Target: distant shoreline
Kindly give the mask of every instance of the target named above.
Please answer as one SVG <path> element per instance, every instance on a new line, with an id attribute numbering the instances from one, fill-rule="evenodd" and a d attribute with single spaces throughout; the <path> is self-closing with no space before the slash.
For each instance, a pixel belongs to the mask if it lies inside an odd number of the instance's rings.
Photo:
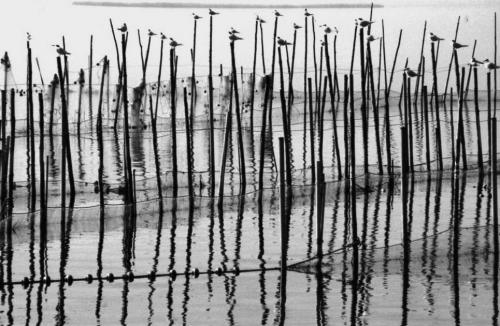
<path id="1" fill-rule="evenodd" d="M 330 4 L 327 3 L 323 4 L 276 4 L 253 4 L 249 3 L 241 4 L 219 3 L 198 3 L 194 2 L 190 3 L 174 2 L 139 2 L 135 3 L 127 2 L 115 2 L 105 1 L 101 2 L 89 1 L 74 1 L 72 5 L 83 6 L 110 7 L 122 7 L 145 8 L 215 8 L 238 9 L 258 9 L 265 8 L 288 9 L 306 8 L 317 9 L 327 9 L 336 8 L 340 9 L 351 8 L 370 8 L 372 3 L 361 4 L 350 4 L 346 3 Z M 384 6 L 379 4 L 374 4 L 373 8 L 381 8 Z"/>

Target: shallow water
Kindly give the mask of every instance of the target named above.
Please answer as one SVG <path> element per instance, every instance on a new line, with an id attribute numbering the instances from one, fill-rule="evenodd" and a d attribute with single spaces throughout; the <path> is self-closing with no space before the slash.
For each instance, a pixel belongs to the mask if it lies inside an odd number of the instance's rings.
<path id="1" fill-rule="evenodd" d="M 391 62 L 399 28 L 404 28 L 402 45 L 390 100 L 388 135 L 385 126 L 383 108 L 379 113 L 383 173 L 388 167 L 385 139 L 389 139 L 395 174 L 379 176 L 372 106 L 369 107 L 368 174 L 363 169 L 364 156 L 360 113 L 356 110 L 356 193 L 357 237 L 352 237 L 348 190 L 338 171 L 331 103 L 327 101 L 324 124 L 325 203 L 322 260 L 318 265 L 318 194 L 313 183 L 309 116 L 304 110 L 302 87 L 304 65 L 302 34 L 298 39 L 291 127 L 293 194 L 284 211 L 280 206 L 277 143 L 283 132 L 279 93 L 275 93 L 271 130 L 265 134 L 263 202 L 258 202 L 258 177 L 262 113 L 262 89 L 257 90 L 253 128 L 250 117 L 248 81 L 253 51 L 254 10 L 225 9 L 215 22 L 214 65 L 230 62 L 225 30 L 231 26 L 240 30 L 245 40 L 237 44 L 237 64 L 244 67 L 240 88 L 247 186 L 241 195 L 236 124 L 234 120 L 226 170 L 223 204 L 218 208 L 217 199 L 209 197 L 207 95 L 207 19 L 199 21 L 197 52 L 197 93 L 194 123 L 194 201 L 188 199 L 186 132 L 182 99 L 177 100 L 177 149 L 179 169 L 179 199 L 172 199 L 172 141 L 169 91 L 159 92 L 158 145 L 164 201 L 158 199 L 152 136 L 148 109 L 131 120 L 140 128 L 131 129 L 130 145 L 138 199 L 136 219 L 118 191 L 123 182 L 123 129 L 111 130 L 116 102 L 114 49 L 107 19 L 112 17 L 116 26 L 126 20 L 132 36 L 128 51 L 129 86 L 136 86 L 140 77 L 140 56 L 134 29 L 163 31 L 186 45 L 179 48 L 179 86 L 189 86 L 190 63 L 187 56 L 192 35 L 191 9 L 104 8 L 73 6 L 67 1 L 36 2 L 25 0 L 9 5 L 12 13 L 0 21 L 0 30 L 9 31 L 2 44 L 11 56 L 12 70 L 8 75 L 9 87 L 16 87 L 15 182 L 12 216 L 0 222 L 0 324 L 140 325 L 144 324 L 223 325 L 324 325 L 341 323 L 345 325 L 405 325 L 498 324 L 498 259 L 494 250 L 494 220 L 491 176 L 479 173 L 477 125 L 480 129 L 484 163 L 487 168 L 487 108 L 484 69 L 479 69 L 479 125 L 476 120 L 472 89 L 463 113 L 468 171 L 459 171 L 458 180 L 453 178 L 451 157 L 458 118 L 458 103 L 441 103 L 440 114 L 445 172 L 437 172 L 435 135 L 436 119 L 434 108 L 430 108 L 429 149 L 421 105 L 412 108 L 414 161 L 415 173 L 406 181 L 400 179 L 401 115 L 398 103 L 403 62 L 408 56 L 410 67 L 417 67 L 424 19 L 429 29 L 448 39 L 453 36 L 457 16 L 462 16 L 459 42 L 471 44 L 478 39 L 477 58 L 492 56 L 492 11 L 497 9 L 496 2 L 459 6 L 443 2 L 425 6 L 388 3 L 374 12 L 374 19 L 386 23 L 388 62 Z M 93 111 L 90 115 L 87 85 L 83 91 L 81 135 L 77 135 L 78 86 L 71 85 L 69 102 L 70 138 L 77 193 L 74 204 L 61 210 L 61 135 L 59 95 L 56 91 L 54 138 L 44 138 L 45 154 L 49 156 L 49 191 L 47 224 L 41 223 L 40 212 L 30 206 L 29 167 L 26 131 L 26 97 L 18 93 L 24 89 L 25 31 L 31 31 L 34 56 L 39 58 L 46 84 L 55 70 L 55 52 L 48 44 L 59 41 L 63 29 L 70 55 L 70 82 L 76 79 L 77 67 L 87 67 L 88 35 L 95 35 L 94 61 L 108 53 L 112 61 L 108 95 L 106 84 L 103 106 L 104 126 L 104 181 L 111 191 L 105 196 L 106 206 L 101 214 L 96 186 L 99 162 L 95 120 L 102 66 L 94 66 Z M 338 53 L 339 75 L 348 73 L 354 17 L 368 17 L 368 9 L 317 9 L 317 24 L 326 23 L 339 27 Z M 224 78 L 215 78 L 215 144 L 216 190 L 219 184 L 227 107 Z M 155 99 L 159 41 L 153 39 L 146 91 Z M 343 101 L 334 104 L 342 171 L 345 163 Z M 285 10 L 280 22 L 280 35 L 291 40 L 292 22 L 304 19 L 302 10 Z M 442 45 L 438 67 L 438 83 L 443 89 L 451 47 Z M 290 218 L 286 257 L 287 269 L 282 271 L 282 211 Z M 41 86 L 35 73 L 36 90 L 44 94 L 44 133 L 48 132 L 50 88 Z M 258 12 L 270 22 L 265 27 L 267 63 L 271 60 L 271 9 Z M 353 252 L 359 253 L 358 277 L 354 281 Z M 461 65 L 470 57 L 471 47 L 459 53 Z M 432 172 L 426 173 L 426 152 L 430 153 Z M 39 131 L 36 123 L 35 149 L 38 160 Z M 314 77 L 312 56 L 308 62 L 309 77 Z M 428 67 L 424 78 L 429 86 L 432 76 Z M 135 280 L 121 278 L 126 272 L 133 272 Z M 314 147 L 318 146 L 319 137 L 315 123 Z M 408 210 L 408 224 L 403 220 L 403 206 Z M 378 22 L 373 29 L 374 35 L 382 34 Z M 75 282 L 58 282 L 71 274 Z M 146 276 L 152 271 L 159 275 L 152 281 Z M 359 85 L 358 63 L 353 71 Z M 258 59 L 257 76 L 264 74 Z M 110 272 L 116 277 L 113 283 L 106 279 Z M 360 106 L 360 94 L 356 93 L 356 109 Z M 410 191 L 403 197 L 403 181 Z M 94 278 L 89 285 L 84 278 L 89 274 Z M 22 285 L 23 278 L 38 281 Z M 403 242 L 406 227 L 410 242 Z M 424 54 L 431 57 L 428 42 Z M 456 85 L 453 72 L 449 85 Z M 165 77 L 160 86 L 169 88 Z M 35 104 L 35 122 L 40 118 Z M 166 275 L 175 269 L 177 277 Z M 51 282 L 37 282 L 50 276 Z M 165 63 L 163 76 L 169 76 Z"/>

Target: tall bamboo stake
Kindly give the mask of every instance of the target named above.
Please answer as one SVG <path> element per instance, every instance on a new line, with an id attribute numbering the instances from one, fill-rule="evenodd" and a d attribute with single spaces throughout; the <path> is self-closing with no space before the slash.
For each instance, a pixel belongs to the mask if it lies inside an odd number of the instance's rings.
<path id="1" fill-rule="evenodd" d="M 192 204 L 194 197 L 193 181 L 192 170 L 192 160 L 191 156 L 192 151 L 191 146 L 192 141 L 191 140 L 190 123 L 189 110 L 187 98 L 187 90 L 185 86 L 183 89 L 184 111 L 186 135 L 186 152 L 188 175 L 188 186 L 189 200 Z"/>
<path id="2" fill-rule="evenodd" d="M 254 104 L 255 92 L 256 70 L 257 52 L 258 42 L 257 44 L 258 38 L 258 28 L 259 20 L 256 20 L 255 23 L 254 44 L 254 50 L 253 59 L 252 72 L 250 90 L 250 122 L 251 130 L 253 133 L 254 119 Z M 211 42 L 210 45 L 211 47 Z"/>
<path id="3" fill-rule="evenodd" d="M 212 58 L 213 49 L 212 45 L 213 31 L 213 17 L 211 14 L 210 19 L 209 46 L 209 74 L 208 78 L 209 88 L 209 138 L 210 148 L 209 163 L 210 185 L 210 193 L 213 197 L 215 189 L 215 153 L 214 130 L 214 124 L 213 122 L 214 118 L 213 87 L 212 64 Z M 253 122 L 253 91 L 252 93 L 251 110 L 252 120 Z M 252 87 L 253 89 L 255 82 L 255 75 L 254 77 Z"/>
<path id="4" fill-rule="evenodd" d="M 35 154 L 34 125 L 33 112 L 33 96 L 32 85 L 33 87 L 32 78 L 32 58 L 31 49 L 28 41 L 28 74 L 27 78 L 28 82 L 27 89 L 27 106 L 28 136 L 30 159 L 30 170 L 31 192 L 31 209 L 34 210 L 36 205 L 36 189 Z"/>
<path id="5" fill-rule="evenodd" d="M 77 122 L 77 132 L 78 136 L 80 135 L 81 125 L 81 109 L 82 97 L 83 89 L 85 81 L 84 77 L 84 73 L 83 69 L 80 69 L 78 82 L 79 86 L 78 97 L 78 103 Z"/>
<path id="6" fill-rule="evenodd" d="M 44 151 L 44 117 L 43 94 L 38 92 L 39 112 L 39 167 L 40 189 L 40 200 L 41 224 L 45 224 L 47 216 L 46 208 L 45 203 L 46 205 L 45 178 L 45 174 Z"/>
<path id="7" fill-rule="evenodd" d="M 440 123 L 439 106 L 439 102 L 437 94 L 438 94 L 437 77 L 437 72 L 435 50 L 434 43 L 431 43 L 432 64 L 433 72 L 433 86 L 435 97 L 434 96 L 435 103 L 434 103 L 436 119 L 436 139 L 438 163 L 438 169 L 441 171 L 443 168 L 442 152 L 441 141 L 441 130 Z"/>
<path id="8" fill-rule="evenodd" d="M 158 72 L 156 95 L 155 105 L 154 116 L 155 122 L 157 118 L 157 117 L 159 102 L 161 87 L 161 78 L 163 59 L 163 58 L 164 38 L 161 39 L 160 48 L 160 58 Z"/>
<path id="9" fill-rule="evenodd" d="M 476 123 L 477 143 L 478 163 L 480 172 L 482 173 L 483 171 L 483 160 L 482 141 L 480 121 L 479 105 L 478 100 L 478 86 L 477 69 L 478 68 L 474 67 L 474 99 L 475 117 Z"/>
<path id="10" fill-rule="evenodd" d="M 414 94 L 414 105 L 416 105 L 418 101 L 418 92 L 420 85 L 420 80 L 421 76 L 423 76 L 422 70 L 423 66 L 423 56 L 425 41 L 427 25 L 427 21 L 425 20 L 424 24 L 424 28 L 423 30 L 421 47 L 419 63 L 418 68 L 418 75 L 416 79 L 415 89 Z"/>
<path id="11" fill-rule="evenodd" d="M 10 91 L 10 143 L 9 148 L 10 152 L 9 157 L 9 186 L 8 190 L 9 210 L 9 215 L 11 215 L 14 201 L 13 197 L 14 183 L 14 161 L 15 139 L 15 127 L 16 123 L 15 112 L 15 90 L 13 87 Z"/>
<path id="12" fill-rule="evenodd" d="M 451 56 L 447 74 L 447 77 L 444 91 L 443 100 L 444 102 L 446 99 L 446 98 L 448 87 L 450 76 L 452 66 L 455 52 L 452 52 L 452 56 Z M 459 16 L 457 21 L 455 34 L 454 41 L 456 41 L 457 40 L 460 22 L 460 16 Z M 436 97 L 438 94 L 439 93 L 436 93 Z"/>
<path id="13" fill-rule="evenodd" d="M 329 89 L 330 98 L 332 114 L 333 128 L 333 135 L 334 139 L 335 151 L 337 159 L 337 171 L 339 179 L 343 178 L 342 177 L 342 166 L 338 139 L 337 126 L 337 120 L 335 106 L 335 87 L 333 83 L 332 77 L 330 60 L 328 46 L 328 38 L 327 34 L 324 35 L 325 51 L 325 58 L 326 64 Z"/>
<path id="14" fill-rule="evenodd" d="M 235 104 L 235 108 L 237 124 L 238 134 L 238 142 L 239 164 L 240 182 L 242 189 L 245 189 L 246 183 L 245 155 L 243 145 L 243 133 L 242 129 L 240 107 L 239 102 L 238 87 L 236 69 L 235 58 L 234 45 L 234 41 L 231 41 L 230 44 L 231 51 L 232 71 L 232 82 L 234 90 Z"/>
<path id="15" fill-rule="evenodd" d="M 175 54 L 175 50 L 173 47 L 170 51 L 170 82 L 171 90 L 170 88 L 171 111 L 171 118 L 170 116 L 171 124 L 171 130 L 172 160 L 172 185 L 173 197 L 177 197 L 178 188 L 177 171 L 177 141 L 176 118 L 176 77 L 174 67 Z"/>
<path id="16" fill-rule="evenodd" d="M 315 140 L 314 129 L 313 107 L 312 96 L 312 79 L 308 77 L 308 81 L 309 103 L 309 123 L 310 141 L 310 145 L 311 167 L 311 180 L 312 184 L 315 184 L 316 180 L 315 166 L 314 161 L 315 163 L 315 143 L 314 138 Z"/>
<path id="17" fill-rule="evenodd" d="M 93 35 L 91 35 L 90 40 L 90 45 L 89 64 L 89 72 L 88 89 L 89 95 L 88 93 L 89 111 L 89 119 L 92 120 L 92 115 L 93 117 L 92 110 L 93 110 L 92 105 L 92 81 L 93 61 Z"/>
<path id="18" fill-rule="evenodd" d="M 100 89 L 99 94 L 98 111 L 97 116 L 97 124 L 96 128 L 98 133 L 97 137 L 98 139 L 99 160 L 98 177 L 99 193 L 100 205 L 102 211 L 104 208 L 104 190 L 103 184 L 104 162 L 104 152 L 102 130 L 103 126 L 102 121 L 102 108 L 103 96 L 104 80 L 109 63 L 108 64 L 107 56 L 105 56 L 103 62 L 103 69 L 101 79 Z"/>

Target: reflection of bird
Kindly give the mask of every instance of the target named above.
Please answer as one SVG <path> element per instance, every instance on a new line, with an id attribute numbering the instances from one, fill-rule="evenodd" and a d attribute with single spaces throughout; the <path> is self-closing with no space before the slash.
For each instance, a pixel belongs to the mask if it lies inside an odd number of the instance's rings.
<path id="1" fill-rule="evenodd" d="M 362 28 L 366 27 L 374 23 L 373 21 L 368 21 L 363 19 L 363 18 L 359 18 L 357 19 L 358 23 L 361 27 Z"/>
<path id="2" fill-rule="evenodd" d="M 367 39 L 368 42 L 372 42 L 376 40 L 380 39 L 380 37 L 374 37 L 373 35 L 369 35 Z"/>
<path id="3" fill-rule="evenodd" d="M 163 40 L 167 39 L 167 36 L 162 33 L 160 33 L 161 35 L 161 39 Z"/>
<path id="4" fill-rule="evenodd" d="M 238 34 L 241 33 L 237 30 L 236 30 L 232 27 L 231 26 L 229 33 L 232 34 Z"/>
<path id="5" fill-rule="evenodd" d="M 404 69 L 406 72 L 407 76 L 411 78 L 419 76 L 421 76 L 409 68 L 408 67 Z"/>
<path id="6" fill-rule="evenodd" d="M 151 29 L 148 29 L 148 36 L 151 37 L 156 35 L 158 34 L 154 33 Z"/>
<path id="7" fill-rule="evenodd" d="M 180 46 L 183 44 L 179 43 L 172 38 L 170 38 L 170 42 L 169 45 L 174 48 L 178 46 Z"/>
<path id="8" fill-rule="evenodd" d="M 197 20 L 202 18 L 202 17 L 194 13 L 192 13 L 194 19 Z"/>
<path id="9" fill-rule="evenodd" d="M 211 16 L 215 15 L 218 15 L 219 13 L 220 12 L 216 12 L 209 8 L 209 15 L 213 15 Z"/>
<path id="10" fill-rule="evenodd" d="M 454 49 L 459 49 L 464 47 L 468 47 L 468 45 L 464 45 L 459 43 L 454 40 L 452 40 L 452 45 Z"/>
<path id="11" fill-rule="evenodd" d="M 244 39 L 240 37 L 235 34 L 230 33 L 229 39 L 234 42 L 235 41 L 239 40 L 243 40 Z"/>
<path id="12" fill-rule="evenodd" d="M 294 29 L 301 29 L 302 27 L 303 26 L 297 25 L 295 22 L 293 25 Z"/>
<path id="13" fill-rule="evenodd" d="M 257 15 L 257 19 L 262 25 L 262 23 L 266 23 L 266 21 L 260 17 L 258 16 Z"/>
<path id="14" fill-rule="evenodd" d="M 309 12 L 308 11 L 306 7 L 304 14 L 306 17 L 312 16 L 313 14 Z"/>
<path id="15" fill-rule="evenodd" d="M 279 37 L 277 37 L 277 41 L 278 45 L 283 46 L 291 45 L 293 44 L 286 41 L 286 40 Z"/>
<path id="16" fill-rule="evenodd" d="M 433 42 L 438 42 L 444 40 L 444 38 L 441 38 L 431 32 L 430 33 L 430 40 Z"/>
<path id="17" fill-rule="evenodd" d="M 276 10 L 274 10 L 274 15 L 277 17 L 283 16 L 281 13 Z"/>
<path id="18" fill-rule="evenodd" d="M 484 63 L 485 68 L 489 70 L 494 70 L 500 68 L 500 66 L 497 66 L 494 62 L 490 62 L 489 59 L 485 59 L 483 63 Z"/>
<path id="19" fill-rule="evenodd" d="M 52 46 L 55 46 L 57 49 L 56 50 L 59 55 L 69 55 L 71 54 L 57 44 Z"/>
<path id="20" fill-rule="evenodd" d="M 127 32 L 127 26 L 125 22 L 121 27 L 116 30 L 118 30 L 122 32 L 123 33 Z"/>

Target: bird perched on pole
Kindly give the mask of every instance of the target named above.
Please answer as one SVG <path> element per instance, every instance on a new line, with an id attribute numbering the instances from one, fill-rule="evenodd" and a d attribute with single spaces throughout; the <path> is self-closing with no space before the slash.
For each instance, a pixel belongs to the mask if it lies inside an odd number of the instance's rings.
<path id="1" fill-rule="evenodd" d="M 454 40 L 452 40 L 452 45 L 454 49 L 459 49 L 464 47 L 468 47 L 468 45 L 464 45 L 459 43 Z"/>
<path id="2" fill-rule="evenodd" d="M 197 20 L 202 18 L 202 17 L 194 13 L 192 13 L 194 19 Z"/>
<path id="3" fill-rule="evenodd" d="M 500 66 L 496 65 L 494 62 L 490 62 L 489 59 L 485 59 L 483 62 L 484 65 L 486 69 L 490 70 L 494 70 L 500 68 Z"/>
<path id="4" fill-rule="evenodd" d="M 172 38 L 170 36 L 170 41 L 169 45 L 173 48 L 174 48 L 178 46 L 183 46 L 181 45 L 183 44 L 179 43 Z"/>
<path id="5" fill-rule="evenodd" d="M 68 52 L 57 44 L 51 46 L 57 47 L 56 48 L 56 50 L 58 54 L 64 56 L 64 55 L 68 55 L 72 54 Z"/>
<path id="6" fill-rule="evenodd" d="M 210 7 L 209 9 L 209 15 L 214 16 L 212 15 L 217 15 L 220 13 L 218 12 L 213 11 Z"/>
<path id="7" fill-rule="evenodd" d="M 313 14 L 309 12 L 308 11 L 306 7 L 305 10 L 304 15 L 307 17 L 314 15 Z"/>
<path id="8" fill-rule="evenodd" d="M 277 41 L 278 45 L 283 46 L 292 45 L 292 43 L 286 41 L 286 40 L 279 37 L 277 37 Z"/>
<path id="9" fill-rule="evenodd" d="M 328 26 L 326 24 L 322 24 L 321 26 L 320 24 L 320 27 L 324 27 L 324 31 L 326 34 L 330 34 L 332 31 L 332 29 Z"/>
<path id="10" fill-rule="evenodd" d="M 126 33 L 127 31 L 127 25 L 125 22 L 121 27 L 117 29 L 119 31 L 123 33 Z"/>
<path id="11" fill-rule="evenodd" d="M 432 42 L 437 42 L 445 40 L 443 39 L 445 38 L 441 38 L 431 32 L 430 31 L 430 35 L 429 37 Z"/>
<path id="12" fill-rule="evenodd" d="M 295 30 L 300 29 L 303 27 L 299 25 L 298 25 L 295 23 L 293 23 L 293 26 Z"/>
<path id="13" fill-rule="evenodd" d="M 414 71 L 407 67 L 403 70 L 406 71 L 407 76 L 411 78 L 419 76 L 420 76 L 422 75 L 418 74 Z"/>
<path id="14" fill-rule="evenodd" d="M 380 37 L 374 37 L 373 35 L 369 35 L 367 39 L 367 42 L 372 42 L 376 40 L 380 39 Z"/>
<path id="15" fill-rule="evenodd" d="M 277 17 L 283 16 L 281 13 L 276 10 L 274 10 L 274 15 Z"/>
<path id="16" fill-rule="evenodd" d="M 374 23 L 374 21 L 371 21 L 365 20 L 362 18 L 358 18 L 357 21 L 360 27 L 363 28 L 368 26 Z"/>
<path id="17" fill-rule="evenodd" d="M 233 42 L 238 40 L 242 40 L 244 39 L 240 37 L 235 34 L 234 34 L 230 32 L 229 31 L 230 36 L 229 34 L 229 39 Z"/>
<path id="18" fill-rule="evenodd" d="M 148 29 L 148 36 L 151 37 L 156 35 L 158 34 L 154 33 L 151 29 Z"/>

